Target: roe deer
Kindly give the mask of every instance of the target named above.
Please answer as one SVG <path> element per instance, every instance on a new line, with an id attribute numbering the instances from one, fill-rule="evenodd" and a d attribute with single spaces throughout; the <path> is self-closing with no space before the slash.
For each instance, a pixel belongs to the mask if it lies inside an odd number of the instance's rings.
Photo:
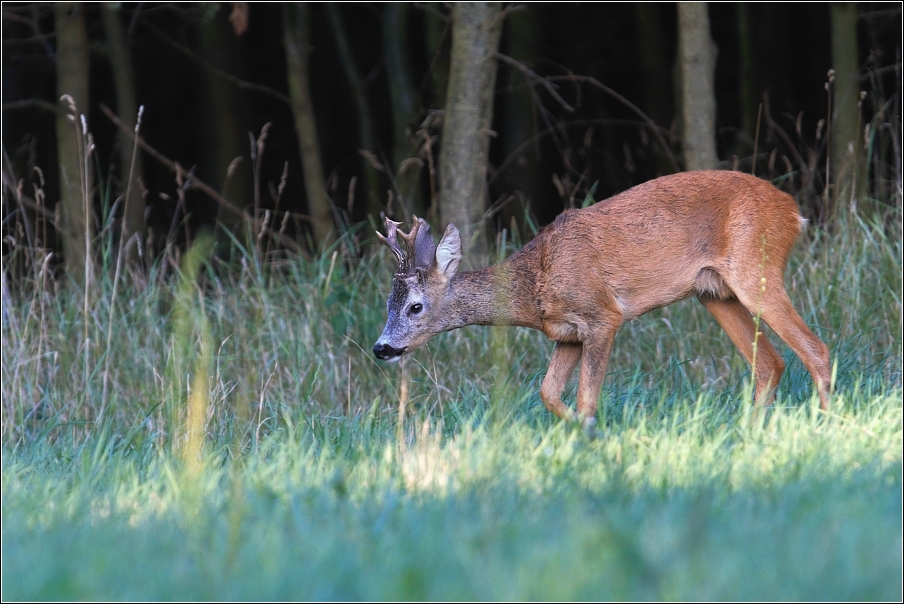
<path id="1" fill-rule="evenodd" d="M 696 295 L 752 366 L 758 404 L 768 402 L 784 370 L 784 360 L 761 332 L 757 334 L 753 315 L 759 315 L 801 359 L 816 383 L 822 409 L 827 407 L 831 376 L 828 348 L 806 325 L 793 307 L 783 285 L 783 271 L 803 222 L 794 199 L 764 180 L 734 171 L 697 171 L 660 177 L 584 209 L 566 210 L 519 251 L 501 263 L 480 270 L 457 273 L 462 254 L 461 238 L 451 223 L 437 246 L 425 221 L 415 218 L 410 234 L 396 232 L 400 224 L 386 219 L 387 238 L 377 234 L 399 260 L 387 306 L 388 321 L 372 352 L 380 359 L 393 362 L 439 333 L 468 325 L 516 325 L 540 330 L 557 343 L 539 394 L 548 409 L 562 418 L 575 417 L 561 399 L 567 380 L 580 360 L 576 416 L 592 426 L 613 340 L 623 323 L 656 308 Z M 406 244 L 407 254 L 398 247 L 397 233 Z"/>

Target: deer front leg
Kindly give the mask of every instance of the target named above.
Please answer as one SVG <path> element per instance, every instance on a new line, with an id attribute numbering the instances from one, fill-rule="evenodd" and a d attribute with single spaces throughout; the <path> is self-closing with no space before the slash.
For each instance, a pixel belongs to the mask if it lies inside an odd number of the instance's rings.
<path id="1" fill-rule="evenodd" d="M 557 342 L 553 353 L 547 373 L 542 383 L 540 393 L 543 403 L 551 412 L 564 419 L 572 419 L 574 415 L 570 408 L 562 402 L 561 395 L 571 374 L 581 358 L 582 350 L 582 345 Z"/>
<path id="2" fill-rule="evenodd" d="M 591 426 L 595 423 L 599 396 L 603 380 L 605 376 L 612 343 L 619 326 L 605 326 L 595 333 L 593 339 L 584 340 L 577 397 L 577 410 L 580 420 L 587 426 Z"/>

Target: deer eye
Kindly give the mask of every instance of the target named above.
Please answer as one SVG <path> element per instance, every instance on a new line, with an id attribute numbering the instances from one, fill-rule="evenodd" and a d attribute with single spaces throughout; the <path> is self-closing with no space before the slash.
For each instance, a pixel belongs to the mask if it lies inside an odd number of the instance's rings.
<path id="1" fill-rule="evenodd" d="M 412 305 L 411 305 L 409 309 L 409 313 L 412 314 L 418 314 L 422 311 L 423 307 L 421 303 L 416 303 Z"/>

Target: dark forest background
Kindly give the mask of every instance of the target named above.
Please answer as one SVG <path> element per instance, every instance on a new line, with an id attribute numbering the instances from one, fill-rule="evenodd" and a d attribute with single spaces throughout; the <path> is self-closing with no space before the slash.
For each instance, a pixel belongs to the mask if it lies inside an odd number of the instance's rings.
<path id="1" fill-rule="evenodd" d="M 324 186 L 329 198 L 332 226 L 347 254 L 359 253 L 372 232 L 381 211 L 401 221 L 417 213 L 440 227 L 437 171 L 443 148 L 442 121 L 451 56 L 452 6 L 440 3 L 388 4 L 137 3 L 81 4 L 65 13 L 50 3 L 3 3 L 3 254 L 7 267 L 15 265 L 26 275 L 36 249 L 56 252 L 47 262 L 63 270 L 66 230 L 59 205 L 62 198 L 59 128 L 70 108 L 59 100 L 62 77 L 81 69 L 66 62 L 79 52 L 63 52 L 63 19 L 82 19 L 83 41 L 64 42 L 85 48 L 87 94 L 75 103 L 93 143 L 88 184 L 93 238 L 119 241 L 129 172 L 135 175 L 137 217 L 136 262 L 147 268 L 168 249 L 184 249 L 202 226 L 215 226 L 223 242 L 267 239 L 266 252 L 316 254 L 334 238 L 317 234 L 296 129 L 299 113 L 293 111 L 291 47 L 295 39 L 304 51 Z M 483 224 L 490 236 L 505 229 L 524 240 L 566 208 L 604 198 L 655 177 L 685 169 L 676 86 L 679 30 L 676 4 L 558 3 L 503 6 L 493 100 Z M 717 167 L 754 172 L 795 195 L 805 215 L 825 226 L 851 205 L 837 201 L 826 184 L 833 88 L 833 7 L 825 3 L 715 3 L 708 6 L 710 34 L 717 50 L 714 83 Z M 862 191 L 846 199 L 879 214 L 900 202 L 901 5 L 897 3 L 852 4 L 856 31 L 849 50 L 861 93 L 855 118 Z M 133 126 L 138 105 L 144 107 L 139 134 L 160 158 L 143 149 L 130 171 L 131 138 L 124 137 L 106 111 Z M 223 198 L 244 211 L 244 217 L 223 210 Z M 221 199 L 198 187 L 193 179 L 207 184 Z M 182 167 L 176 174 L 164 158 Z"/>

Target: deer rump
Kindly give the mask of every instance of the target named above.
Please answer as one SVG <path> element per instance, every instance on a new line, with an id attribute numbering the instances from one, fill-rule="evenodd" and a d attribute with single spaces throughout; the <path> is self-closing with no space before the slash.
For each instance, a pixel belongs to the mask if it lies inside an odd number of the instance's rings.
<path id="1" fill-rule="evenodd" d="M 523 248 L 500 264 L 475 271 L 457 273 L 462 246 L 455 226 L 450 224 L 437 247 L 425 222 L 416 218 L 410 235 L 401 234 L 408 248 L 407 256 L 395 242 L 397 223 L 386 221 L 389 238 L 380 237 L 400 261 L 388 306 L 389 320 L 373 352 L 386 361 L 418 347 L 437 333 L 468 325 L 517 325 L 539 329 L 557 343 L 541 391 L 541 398 L 549 409 L 561 417 L 574 417 L 560 397 L 569 376 L 580 362 L 577 412 L 586 421 L 592 421 L 614 336 L 623 323 L 651 310 L 696 295 L 753 367 L 758 402 L 767 403 L 784 369 L 784 360 L 756 328 L 753 316 L 761 317 L 801 358 L 816 383 L 822 407 L 826 407 L 831 374 L 827 346 L 812 333 L 794 309 L 784 289 L 783 275 L 789 255 L 803 223 L 795 199 L 756 177 L 737 172 L 705 171 L 676 174 L 650 181 L 585 209 L 565 211 Z"/>

